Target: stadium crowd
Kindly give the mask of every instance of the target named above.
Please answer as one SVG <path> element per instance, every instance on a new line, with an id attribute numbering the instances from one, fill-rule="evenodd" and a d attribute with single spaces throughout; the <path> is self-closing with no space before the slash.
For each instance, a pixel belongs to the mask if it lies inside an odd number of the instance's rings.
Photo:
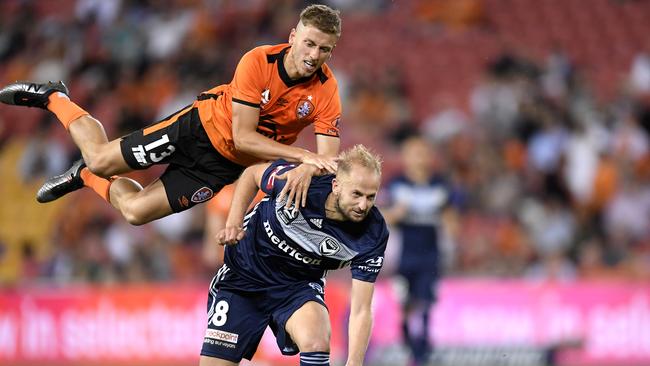
<path id="1" fill-rule="evenodd" d="M 566 49 L 557 48 L 540 57 L 527 57 L 525 52 L 504 46 L 498 54 L 483 62 L 484 69 L 461 96 L 434 88 L 426 114 L 420 113 L 401 64 L 394 59 L 367 68 L 355 60 L 355 54 L 335 51 L 331 64 L 341 84 L 344 113 L 342 132 L 343 147 L 361 142 L 378 150 L 386 158 L 385 180 L 401 170 L 397 157 L 401 141 L 413 134 L 423 134 L 435 149 L 435 168 L 450 179 L 459 213 L 458 234 L 443 241 L 446 275 L 526 278 L 537 281 L 571 281 L 577 279 L 650 280 L 650 53 L 639 48 L 623 70 L 609 70 L 620 82 L 610 97 L 604 98 Z M 65 80 L 76 102 L 102 121 L 110 138 L 148 125 L 191 102 L 199 92 L 229 80 L 242 51 L 256 45 L 283 41 L 304 1 L 272 1 L 128 0 L 116 1 L 71 0 L 54 2 L 6 1 L 0 7 L 0 83 L 4 85 L 15 80 Z M 0 286 L 41 283 L 101 283 L 207 279 L 215 272 L 214 261 L 203 257 L 205 206 L 139 227 L 130 226 L 91 192 L 82 189 L 52 204 L 38 205 L 33 197 L 44 178 L 61 172 L 80 155 L 65 132 L 43 111 L 4 106 L 0 108 Z M 480 1 L 473 1 L 467 17 L 455 16 L 452 27 L 430 15 L 415 20 L 435 37 L 454 31 L 457 37 L 490 31 L 489 17 L 481 16 Z M 362 29 L 349 27 L 346 19 L 390 13 L 395 5 L 385 1 L 336 1 L 327 2 L 343 10 L 344 43 L 368 36 Z M 144 183 L 161 173 L 152 168 L 134 175 Z M 309 133 L 298 141 L 309 147 Z"/>

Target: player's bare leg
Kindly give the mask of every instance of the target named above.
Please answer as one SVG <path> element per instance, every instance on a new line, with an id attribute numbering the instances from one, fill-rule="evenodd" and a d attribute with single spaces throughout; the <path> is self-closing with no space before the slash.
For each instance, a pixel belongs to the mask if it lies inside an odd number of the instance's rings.
<path id="1" fill-rule="evenodd" d="M 83 115 L 70 123 L 68 130 L 73 140 L 80 150 L 84 159 L 86 165 L 93 174 L 107 178 L 117 174 L 122 174 L 132 170 L 127 164 L 122 155 L 119 138 L 109 142 L 103 127 L 99 121 L 89 115 Z"/>
<path id="2" fill-rule="evenodd" d="M 125 177 L 120 177 L 113 181 L 110 187 L 109 196 L 109 201 L 115 208 L 119 210 L 124 218 L 132 225 L 141 225 L 174 213 L 168 201 L 166 192 L 164 186 L 160 180 L 155 181 L 143 189 L 141 188 L 140 184 L 133 180 Z"/>
<path id="3" fill-rule="evenodd" d="M 200 356 L 200 359 L 199 366 L 236 366 L 240 364 L 238 363 L 237 363 L 221 359 L 210 357 L 204 356 Z"/>
<path id="4" fill-rule="evenodd" d="M 298 347 L 300 351 L 301 365 L 329 365 L 329 358 L 331 329 L 329 315 L 325 307 L 319 303 L 312 301 L 308 301 L 289 317 L 285 325 L 286 330 Z"/>
<path id="5" fill-rule="evenodd" d="M 112 176 L 132 170 L 123 158 L 119 140 L 108 141 L 105 131 L 101 123 L 69 99 L 67 87 L 61 82 L 40 84 L 25 82 L 17 82 L 0 89 L 0 101 L 7 104 L 41 108 L 52 111 L 68 131 L 81 152 L 84 160 L 75 162 L 71 168 L 63 174 L 48 179 L 38 193 L 37 198 L 39 202 L 48 202 L 59 198 L 68 193 L 87 185 L 120 211 L 127 221 L 135 225 L 143 224 L 172 213 L 172 209 L 168 203 L 164 187 L 159 180 L 144 189 L 136 182 L 128 178 Z"/>

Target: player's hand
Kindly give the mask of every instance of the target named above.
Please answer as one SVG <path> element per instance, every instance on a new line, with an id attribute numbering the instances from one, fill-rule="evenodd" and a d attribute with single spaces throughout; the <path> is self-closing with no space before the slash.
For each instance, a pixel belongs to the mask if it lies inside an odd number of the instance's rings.
<path id="1" fill-rule="evenodd" d="M 282 190 L 278 196 L 278 200 L 281 201 L 287 195 L 287 200 L 285 206 L 287 209 L 292 207 L 295 209 L 306 206 L 306 201 L 308 189 L 311 182 L 311 178 L 321 170 L 315 166 L 310 164 L 302 164 L 295 168 L 277 176 L 278 179 L 286 179 L 286 183 Z"/>
<path id="2" fill-rule="evenodd" d="M 237 243 L 244 238 L 245 232 L 241 226 L 227 226 L 220 230 L 215 236 L 216 243 L 219 245 L 233 245 Z"/>
<path id="3" fill-rule="evenodd" d="M 321 170 L 334 174 L 336 173 L 337 165 L 337 157 L 321 155 L 306 151 L 304 155 L 302 156 L 301 161 L 303 164 L 310 164 L 316 167 Z"/>

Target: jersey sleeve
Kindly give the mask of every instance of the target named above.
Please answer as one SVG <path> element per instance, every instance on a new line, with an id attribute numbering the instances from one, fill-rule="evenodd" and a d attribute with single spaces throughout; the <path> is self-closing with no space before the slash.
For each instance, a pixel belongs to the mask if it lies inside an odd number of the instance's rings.
<path id="1" fill-rule="evenodd" d="M 340 120 L 342 112 L 340 97 L 338 90 L 338 86 L 336 86 L 326 105 L 316 117 L 314 121 L 314 128 L 315 134 L 320 134 L 329 136 L 340 137 Z"/>
<path id="2" fill-rule="evenodd" d="M 289 163 L 284 160 L 277 160 L 268 167 L 263 174 L 260 184 L 260 189 L 265 193 L 273 197 L 274 197 L 281 192 L 287 180 L 276 179 L 277 176 L 295 168 L 298 165 Z"/>
<path id="3" fill-rule="evenodd" d="M 257 49 L 253 49 L 245 54 L 240 60 L 235 72 L 234 77 L 231 83 L 232 97 L 232 101 L 254 107 L 260 107 L 261 97 L 265 84 L 265 72 L 263 66 L 265 55 L 263 51 Z"/>
<path id="4" fill-rule="evenodd" d="M 409 207 L 414 204 L 414 197 L 413 188 L 407 184 L 404 183 L 404 181 L 401 181 L 392 185 L 390 188 L 391 199 L 393 204 L 403 205 Z"/>
<path id="5" fill-rule="evenodd" d="M 377 238 L 377 242 L 370 251 L 360 254 L 352 260 L 350 267 L 352 274 L 352 278 L 355 279 L 367 282 L 375 282 L 379 273 L 383 267 L 384 259 L 384 255 L 388 239 L 388 230 L 384 222 L 383 224 L 379 235 Z"/>

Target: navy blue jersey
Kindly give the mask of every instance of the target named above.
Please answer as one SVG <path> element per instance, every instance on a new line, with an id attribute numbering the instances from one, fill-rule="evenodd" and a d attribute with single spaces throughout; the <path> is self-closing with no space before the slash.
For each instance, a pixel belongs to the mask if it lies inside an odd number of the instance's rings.
<path id="1" fill-rule="evenodd" d="M 313 177 L 308 192 L 306 206 L 295 211 L 285 208 L 286 198 L 280 201 L 276 198 L 286 182 L 275 177 L 295 167 L 295 165 L 282 160 L 275 162 L 264 172 L 261 184 L 262 189 L 267 195 L 246 215 L 244 223 L 245 237 L 238 244 L 226 247 L 225 260 L 226 266 L 245 282 L 236 284 L 247 290 L 251 289 L 290 285 L 298 282 L 322 280 L 328 271 L 350 266 L 353 279 L 374 283 L 382 267 L 388 236 L 388 231 L 384 219 L 377 208 L 373 207 L 365 219 L 358 223 L 327 219 L 325 213 L 325 202 L 332 189 L 333 175 Z"/>
<path id="2" fill-rule="evenodd" d="M 440 176 L 432 176 L 426 185 L 417 185 L 404 176 L 398 176 L 389 183 L 388 191 L 392 203 L 404 205 L 407 209 L 406 215 L 396 226 L 401 230 L 403 238 L 402 243 L 402 253 L 399 268 L 400 272 L 419 271 L 423 269 L 436 270 L 439 255 L 438 246 L 440 216 L 444 208 L 450 204 L 452 195 L 450 187 L 446 181 Z"/>

